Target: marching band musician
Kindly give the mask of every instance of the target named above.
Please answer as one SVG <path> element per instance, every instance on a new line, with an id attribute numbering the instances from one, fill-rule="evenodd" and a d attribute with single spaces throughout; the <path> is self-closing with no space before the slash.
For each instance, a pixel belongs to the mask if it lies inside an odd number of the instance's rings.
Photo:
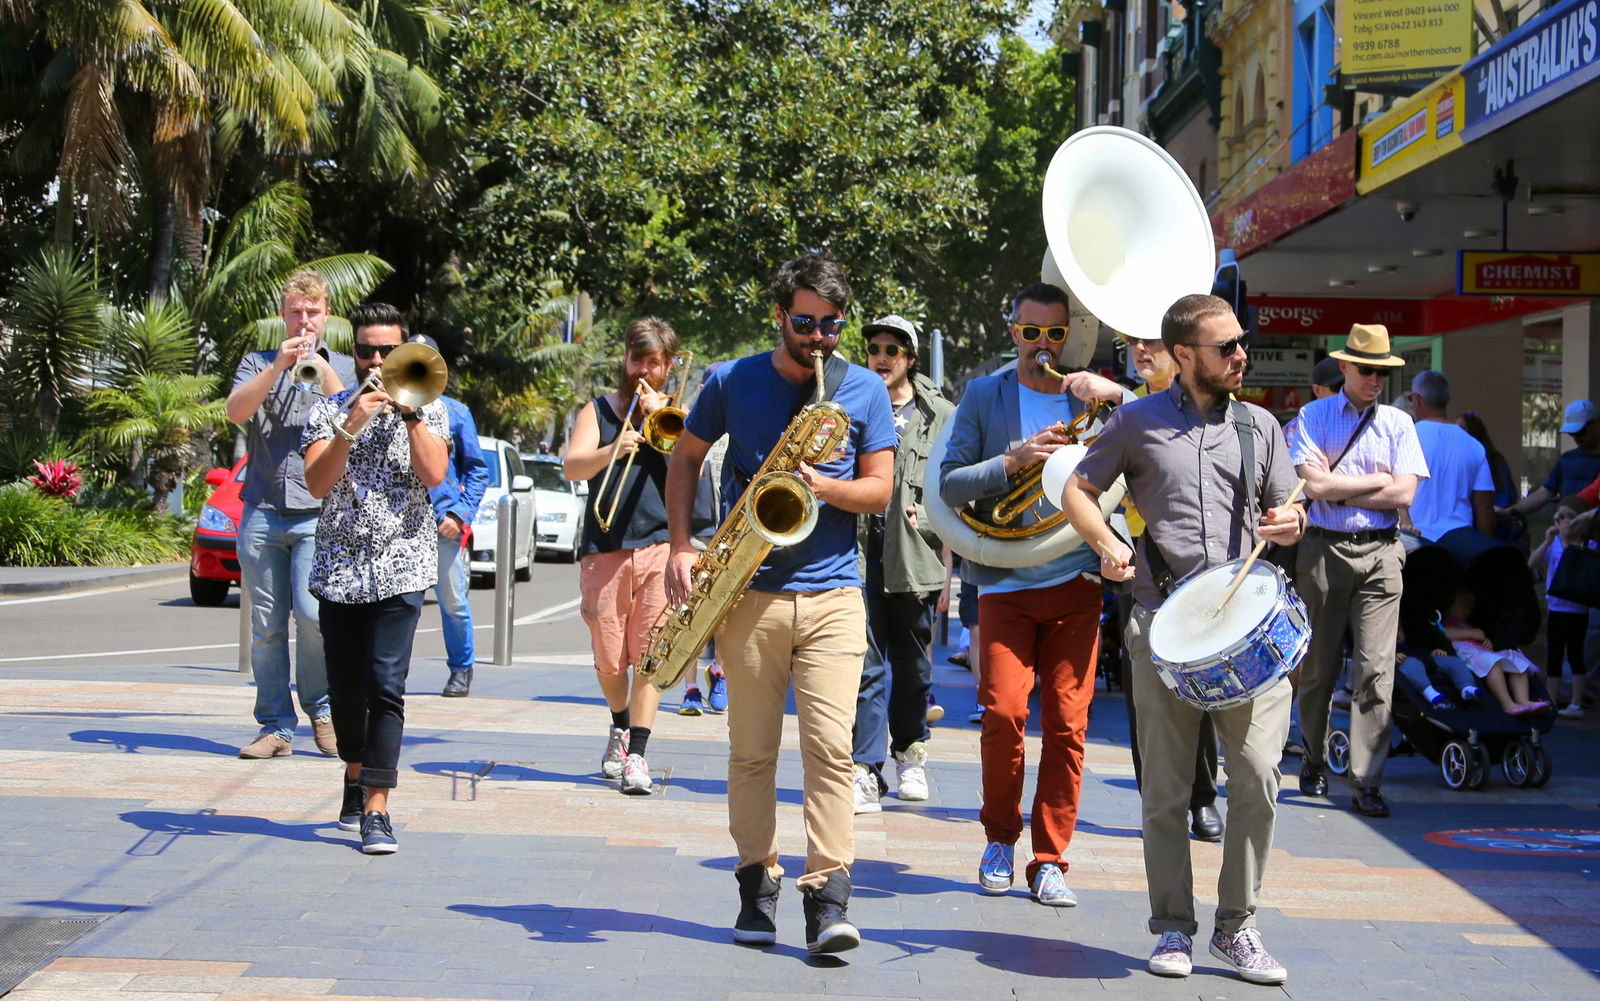
<path id="1" fill-rule="evenodd" d="M 1149 635 L 1152 618 L 1165 599 L 1163 562 L 1174 582 L 1197 570 L 1239 558 L 1259 536 L 1288 546 L 1299 540 L 1306 522 L 1302 505 L 1284 503 L 1294 490 L 1295 476 L 1283 434 L 1270 412 L 1229 398 L 1242 384 L 1246 358 L 1241 327 L 1227 302 L 1211 295 L 1188 295 L 1173 304 L 1162 319 L 1161 338 L 1181 369 L 1173 386 L 1118 409 L 1079 464 L 1064 493 L 1063 506 L 1072 524 L 1100 558 L 1100 572 L 1108 581 L 1134 580 L 1135 607 L 1125 634 L 1144 770 L 1141 785 L 1144 857 L 1151 908 L 1149 930 L 1160 937 L 1148 964 L 1152 974 L 1187 977 L 1192 967 L 1192 936 L 1197 933 L 1188 825 L 1195 756 L 1206 710 L 1180 700 L 1160 679 L 1151 658 Z M 1272 841 L 1280 759 L 1292 705 L 1291 686 L 1278 683 L 1243 705 L 1209 712 L 1226 752 L 1228 809 L 1211 952 L 1252 983 L 1281 984 L 1288 974 L 1266 951 L 1254 926 L 1258 894 Z M 1122 475 L 1147 524 L 1137 556 L 1105 524 L 1096 499 Z M 1250 497 L 1258 498 L 1261 513 L 1246 511 Z"/>
<path id="2" fill-rule="evenodd" d="M 1041 706 L 1043 745 L 1031 818 L 1033 858 L 1026 873 L 1032 899 L 1049 906 L 1074 907 L 1077 898 L 1065 883 L 1065 853 L 1076 825 L 1089 702 L 1092 697 L 1103 598 L 1100 582 L 1089 578 L 1099 560 L 1080 546 L 1039 566 L 1005 570 L 966 560 L 963 571 L 979 586 L 979 703 L 984 709 L 981 740 L 983 801 L 980 815 L 987 843 L 979 868 L 979 883 L 987 893 L 1006 894 L 1014 879 L 1014 847 L 1022 832 L 1021 798 L 1024 784 L 1024 736 L 1035 675 L 1042 681 Z M 1070 306 L 1064 290 L 1038 282 L 1023 289 L 1015 298 L 1007 326 L 1018 356 L 1015 368 L 971 382 L 951 420 L 952 430 L 940 472 L 940 499 L 950 507 L 1002 497 L 1010 488 L 1010 478 L 1069 443 L 1061 429 L 1096 399 L 1118 402 L 1132 398 L 1119 384 L 1086 371 L 1054 376 L 1038 361 L 1043 354 L 1056 369 L 1067 342 Z"/>
<path id="3" fill-rule="evenodd" d="M 742 905 L 733 929 L 734 942 L 769 946 L 778 940 L 775 920 L 781 875 L 776 830 L 776 770 L 787 692 L 794 687 L 804 772 L 803 806 L 807 845 L 805 870 L 796 881 L 802 895 L 808 950 L 831 954 L 858 946 L 861 938 L 846 916 L 854 857 L 851 734 L 866 645 L 866 621 L 858 565 L 856 515 L 884 511 L 890 499 L 895 436 L 886 389 L 878 375 L 832 358 L 822 390 L 849 413 L 849 437 L 834 458 L 794 470 L 813 490 L 819 511 L 815 527 L 802 543 L 772 551 L 743 596 L 725 616 L 715 639 L 728 687 L 729 739 L 728 790 L 729 828 L 738 852 L 736 876 Z M 697 551 L 690 540 L 700 470 L 711 443 L 728 434 L 722 496 L 736 499 L 786 433 L 793 417 L 817 397 L 815 355 L 830 360 L 845 325 L 851 287 L 837 263 L 809 253 L 780 266 L 770 286 L 781 343 L 772 350 L 724 364 L 708 379 L 689 414 L 668 473 L 667 503 L 671 546 L 666 595 L 674 605 L 688 597 Z"/>
<path id="4" fill-rule="evenodd" d="M 638 428 L 647 416 L 670 402 L 661 392 L 679 345 L 675 330 L 662 319 L 646 318 L 633 321 L 624 332 L 624 353 L 619 365 L 617 389 L 586 404 L 578 414 L 563 467 L 566 479 L 590 481 L 589 500 L 595 507 L 584 520 L 580 576 L 581 614 L 590 631 L 597 679 L 612 718 L 601 766 L 603 777 L 616 779 L 623 794 L 648 796 L 654 788 L 645 756 L 661 693 L 631 670 L 644 649 L 646 636 L 666 605 L 664 576 L 669 552 L 665 495 L 667 456 L 646 445 Z M 628 475 L 622 479 L 622 466 L 631 454 L 633 461 Z"/>

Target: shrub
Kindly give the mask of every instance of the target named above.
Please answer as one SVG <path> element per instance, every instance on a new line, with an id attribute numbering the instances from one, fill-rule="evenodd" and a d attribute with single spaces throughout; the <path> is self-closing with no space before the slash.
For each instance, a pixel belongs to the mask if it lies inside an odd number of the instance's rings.
<path id="1" fill-rule="evenodd" d="M 179 520 L 139 512 L 83 509 L 56 497 L 44 495 L 25 485 L 0 486 L 0 565 L 21 566 L 125 565 L 172 562 L 184 558 L 188 551 L 187 529 Z"/>

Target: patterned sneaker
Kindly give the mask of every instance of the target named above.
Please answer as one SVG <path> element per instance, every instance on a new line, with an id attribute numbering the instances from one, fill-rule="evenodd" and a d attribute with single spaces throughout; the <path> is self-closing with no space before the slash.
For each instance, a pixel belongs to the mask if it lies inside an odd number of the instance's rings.
<path id="1" fill-rule="evenodd" d="M 653 785 L 646 760 L 642 755 L 629 753 L 626 757 L 624 767 L 619 786 L 621 793 L 632 795 L 650 795 L 653 791 Z"/>
<path id="2" fill-rule="evenodd" d="M 686 691 L 677 714 L 684 716 L 699 716 L 703 714 L 705 706 L 699 687 L 690 687 Z"/>
<path id="3" fill-rule="evenodd" d="M 1252 926 L 1232 935 L 1216 930 L 1210 941 L 1210 952 L 1218 959 L 1235 969 L 1244 981 L 1261 984 L 1281 984 L 1287 980 L 1287 971 L 1265 949 L 1258 931 Z"/>
<path id="4" fill-rule="evenodd" d="M 707 673 L 711 680 L 707 708 L 709 712 L 720 714 L 726 711 L 728 705 L 727 684 L 724 675 L 720 672 L 713 674 Z"/>
<path id="5" fill-rule="evenodd" d="M 1073 907 L 1077 905 L 1077 897 L 1066 885 L 1063 873 L 1059 865 L 1052 863 L 1045 863 L 1040 865 L 1030 886 L 1030 896 L 1036 901 L 1046 906 L 1063 907 Z"/>
<path id="6" fill-rule="evenodd" d="M 362 841 L 361 851 L 365 854 L 392 854 L 398 850 L 397 840 L 394 836 L 389 814 L 372 811 L 364 814 L 359 822 Z"/>
<path id="7" fill-rule="evenodd" d="M 925 767 L 928 756 L 926 742 L 917 741 L 901 752 L 894 752 L 892 756 L 896 764 L 897 774 L 897 797 L 903 801 L 924 801 L 928 799 L 928 787 Z"/>
<path id="8" fill-rule="evenodd" d="M 1168 931 L 1161 935 L 1155 948 L 1149 957 L 1148 966 L 1149 972 L 1158 976 L 1177 977 L 1187 977 L 1192 971 L 1192 941 L 1189 935 L 1176 931 Z"/>
<path id="9" fill-rule="evenodd" d="M 853 764 L 853 773 L 852 782 L 854 798 L 854 812 L 856 815 L 882 812 L 881 795 L 877 777 L 868 766 L 858 762 Z"/>
<path id="10" fill-rule="evenodd" d="M 1014 846 L 991 842 L 986 847 L 979 868 L 979 882 L 984 891 L 991 894 L 1004 894 L 1011 888 L 1014 878 Z"/>
<path id="11" fill-rule="evenodd" d="M 608 740 L 601 764 L 601 773 L 606 779 L 621 779 L 627 755 L 627 747 L 629 736 L 629 731 L 614 726 L 610 728 Z"/>
<path id="12" fill-rule="evenodd" d="M 345 779 L 343 798 L 337 824 L 339 829 L 347 831 L 360 831 L 365 803 L 365 788 L 360 782 Z"/>

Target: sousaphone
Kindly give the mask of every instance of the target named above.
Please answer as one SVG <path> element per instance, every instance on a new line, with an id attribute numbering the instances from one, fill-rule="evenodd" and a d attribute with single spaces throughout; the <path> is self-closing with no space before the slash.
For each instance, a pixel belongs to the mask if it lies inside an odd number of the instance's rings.
<path id="1" fill-rule="evenodd" d="M 1210 290 L 1215 268 L 1214 237 L 1203 201 L 1182 168 L 1151 139 L 1120 127 L 1098 126 L 1079 131 L 1064 141 L 1053 156 L 1043 184 L 1043 216 L 1048 244 L 1040 279 L 1068 290 L 1072 304 L 1072 329 L 1059 361 L 1067 368 L 1082 368 L 1092 356 L 1100 324 L 1141 337 L 1157 337 L 1164 312 L 1178 297 Z M 1040 498 L 1048 503 L 1028 535 L 985 525 L 970 512 L 958 511 L 938 502 L 940 473 L 952 426 L 947 420 L 930 452 L 924 488 L 931 501 L 926 507 L 938 536 L 962 557 L 993 567 L 1016 568 L 1044 563 L 1082 545 L 1082 539 L 1055 507 L 1060 496 Z M 1120 479 L 1098 498 L 1105 517 L 1121 503 L 1126 488 Z M 1056 467 L 1044 479 L 1052 484 L 1063 482 L 1067 471 Z M 1087 443 L 1099 430 L 1094 426 L 1081 437 Z"/>

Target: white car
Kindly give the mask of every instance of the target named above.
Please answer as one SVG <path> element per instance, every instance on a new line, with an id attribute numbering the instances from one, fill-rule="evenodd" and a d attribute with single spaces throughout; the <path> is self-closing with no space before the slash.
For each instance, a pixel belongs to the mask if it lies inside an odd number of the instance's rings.
<path id="1" fill-rule="evenodd" d="M 527 473 L 533 480 L 538 512 L 537 550 L 558 554 L 565 562 L 575 562 L 580 555 L 587 505 L 588 485 L 587 481 L 568 481 L 563 474 L 561 460 L 555 456 L 524 452 L 522 456 Z"/>
<path id="2" fill-rule="evenodd" d="M 501 497 L 509 493 L 514 499 L 517 514 L 514 541 L 514 559 L 515 579 L 523 581 L 531 579 L 531 570 L 535 555 L 534 530 L 537 514 L 533 480 L 527 475 L 519 452 L 509 443 L 496 438 L 480 436 L 479 443 L 488 466 L 489 482 L 475 518 L 470 546 L 469 570 L 472 575 L 493 581 L 498 531 L 498 507 Z"/>

